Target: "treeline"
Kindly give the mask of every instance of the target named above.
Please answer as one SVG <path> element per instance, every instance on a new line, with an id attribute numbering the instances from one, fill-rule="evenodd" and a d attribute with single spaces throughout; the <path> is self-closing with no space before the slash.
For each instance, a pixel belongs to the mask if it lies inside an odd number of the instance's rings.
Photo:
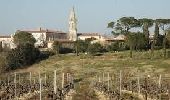
<path id="1" fill-rule="evenodd" d="M 70 46 L 64 47 L 62 45 L 63 43 L 59 41 L 54 41 L 53 46 L 53 51 L 57 54 L 73 53 L 76 53 L 74 54 L 79 55 L 79 53 L 88 53 L 94 55 L 98 53 L 100 53 L 106 51 L 106 48 L 99 43 L 92 43 L 92 39 L 88 39 L 86 40 L 78 40 L 70 44 L 70 45 L 74 45 L 71 47 Z"/>
<path id="2" fill-rule="evenodd" d="M 116 35 L 117 34 L 123 34 L 127 37 L 126 39 L 126 43 L 128 44 L 130 51 L 130 57 L 132 57 L 132 51 L 135 50 L 149 50 L 153 51 L 156 49 L 162 49 L 163 47 L 164 52 L 164 56 L 166 59 L 166 48 L 170 47 L 169 42 L 170 39 L 168 39 L 169 37 L 169 31 L 170 19 L 149 19 L 147 18 L 137 19 L 133 17 L 122 17 L 116 21 L 110 22 L 108 24 L 108 28 L 111 28 L 112 30 L 112 34 Z M 154 32 L 153 37 L 150 37 L 151 35 L 149 31 L 150 26 L 151 27 L 154 27 Z M 142 29 L 142 32 L 133 32 L 130 30 L 135 29 L 137 30 Z M 162 30 L 163 34 L 160 34 L 160 30 Z"/>

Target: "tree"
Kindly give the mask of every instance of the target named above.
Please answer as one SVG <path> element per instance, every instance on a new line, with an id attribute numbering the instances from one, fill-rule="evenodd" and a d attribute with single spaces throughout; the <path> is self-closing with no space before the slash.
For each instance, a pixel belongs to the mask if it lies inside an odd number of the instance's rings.
<path id="1" fill-rule="evenodd" d="M 129 32 L 127 35 L 126 41 L 130 48 L 130 58 L 132 58 L 132 52 L 134 47 L 135 39 L 135 34 Z"/>
<path id="2" fill-rule="evenodd" d="M 0 42 L 0 52 L 2 52 L 3 51 L 2 42 L 1 40 Z"/>
<path id="3" fill-rule="evenodd" d="M 77 42 L 76 40 L 74 44 L 75 48 L 76 56 L 80 55 L 79 54 L 79 49 L 78 51 L 79 47 L 79 42 L 78 44 L 79 41 L 77 39 Z"/>
<path id="4" fill-rule="evenodd" d="M 170 48 L 170 29 L 169 29 L 165 32 L 167 32 L 167 40 L 168 48 Z"/>
<path id="5" fill-rule="evenodd" d="M 124 34 L 128 33 L 130 29 L 136 27 L 140 26 L 140 24 L 138 20 L 133 17 L 124 17 L 120 18 L 120 19 L 115 22 L 117 23 L 113 22 L 109 22 L 107 27 L 110 28 L 114 29 L 113 30 L 112 33 L 115 34 Z"/>
<path id="6" fill-rule="evenodd" d="M 20 31 L 16 33 L 13 38 L 14 38 L 14 42 L 17 46 L 22 45 L 24 45 L 28 43 L 29 44 L 34 45 L 34 44 L 36 41 L 34 37 L 33 37 L 31 33 L 26 32 L 22 31 Z"/>
<path id="7" fill-rule="evenodd" d="M 107 28 L 109 28 L 114 29 L 110 32 L 113 34 L 115 34 L 114 28 L 115 26 L 115 22 L 109 22 Z"/>
<path id="8" fill-rule="evenodd" d="M 60 52 L 61 44 L 59 41 L 54 41 L 53 45 L 53 49 L 56 53 L 57 54 L 61 53 Z"/>
<path id="9" fill-rule="evenodd" d="M 7 53 L 6 62 L 7 62 L 8 70 L 11 70 L 27 66 L 32 64 L 36 62 L 36 61 L 39 57 L 40 53 L 39 49 L 35 48 L 32 44 L 26 43 L 28 44 L 22 45 L 17 46 L 17 48 L 13 49 Z"/>
<path id="10" fill-rule="evenodd" d="M 149 28 L 153 26 L 154 21 L 152 19 L 142 18 L 144 19 L 139 19 L 140 25 L 141 27 L 142 25 L 143 34 L 144 32 L 147 43 L 147 45 L 146 43 L 148 49 L 149 45 L 149 34 L 150 36 L 149 32 Z"/>
<path id="11" fill-rule="evenodd" d="M 135 43 L 135 49 L 138 50 L 142 50 L 147 48 L 146 44 L 147 46 L 147 38 L 144 36 L 146 35 L 140 32 L 136 32 L 138 33 L 132 33 L 135 34 L 135 40 L 134 45 Z"/>
<path id="12" fill-rule="evenodd" d="M 130 29 L 136 27 L 140 26 L 140 24 L 138 20 L 133 17 L 124 17 L 120 18 L 117 22 L 121 25 L 118 25 L 122 27 L 121 29 L 126 33 L 128 33 Z M 119 27 L 118 29 L 120 29 Z"/>
<path id="13" fill-rule="evenodd" d="M 115 23 L 116 22 L 112 22 L 108 23 L 107 29 L 108 28 L 112 28 L 113 30 Z"/>
<path id="14" fill-rule="evenodd" d="M 147 42 L 144 34 L 139 32 L 129 32 L 127 35 L 126 42 L 128 45 L 130 49 L 130 58 L 132 58 L 132 51 L 135 50 L 141 50 L 146 49 L 146 43 L 147 45 L 146 41 Z"/>
<path id="15" fill-rule="evenodd" d="M 36 42 L 35 38 L 32 35 L 32 34 L 22 31 L 20 31 L 16 33 L 13 38 L 14 38 L 14 43 L 15 43 L 17 47 L 14 49 L 10 50 L 7 54 L 6 61 L 7 59 L 7 65 L 9 70 L 12 69 L 14 69 L 30 65 L 34 63 L 35 63 L 35 62 L 39 57 L 40 53 L 39 49 L 38 49 L 34 47 L 34 43 Z"/>
<path id="16" fill-rule="evenodd" d="M 164 33 L 163 46 L 164 54 L 164 58 L 166 58 L 166 34 L 165 29 L 166 31 L 165 27 L 166 25 L 170 25 L 170 19 L 157 19 L 154 21 L 158 23 L 160 28 L 162 29 Z"/>
<path id="17" fill-rule="evenodd" d="M 154 41 L 155 45 L 158 45 L 159 41 L 159 27 L 157 21 L 155 24 L 155 29 L 154 34 L 155 32 L 154 37 Z"/>

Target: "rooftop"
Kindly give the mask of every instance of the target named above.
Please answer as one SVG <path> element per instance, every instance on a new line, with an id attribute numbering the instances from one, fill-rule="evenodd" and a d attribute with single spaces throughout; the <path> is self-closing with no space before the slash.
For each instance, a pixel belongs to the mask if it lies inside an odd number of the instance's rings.
<path id="1" fill-rule="evenodd" d="M 98 33 L 77 33 L 78 36 L 100 36 L 100 34 Z"/>
<path id="2" fill-rule="evenodd" d="M 65 32 L 54 30 L 49 29 L 45 29 L 39 28 L 40 29 L 30 30 L 16 30 L 18 31 L 22 31 L 30 33 L 65 33 Z"/>
<path id="3" fill-rule="evenodd" d="M 0 38 L 11 38 L 11 36 L 0 36 Z"/>

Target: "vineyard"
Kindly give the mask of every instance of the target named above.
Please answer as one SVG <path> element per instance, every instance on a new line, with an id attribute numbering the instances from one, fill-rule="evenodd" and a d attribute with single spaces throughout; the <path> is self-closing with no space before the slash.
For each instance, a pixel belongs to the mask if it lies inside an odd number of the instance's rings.
<path id="1" fill-rule="evenodd" d="M 7 73 L 1 74 L 0 79 L 0 99 L 3 100 L 170 100 L 170 90 L 169 59 L 165 60 L 159 59 L 149 60 L 145 58 L 142 58 L 141 53 L 138 58 L 132 59 L 127 59 L 126 53 L 122 52 L 123 53 L 112 53 L 101 55 L 103 56 L 92 57 L 85 55 L 76 56 L 74 55 L 69 55 L 53 56 L 48 59 L 41 62 L 33 65 L 25 69 L 21 69 L 17 70 Z"/>
<path id="2" fill-rule="evenodd" d="M 38 77 L 32 76 L 32 73 L 16 73 L 9 75 L 6 77 L 1 78 L 0 87 L 1 90 L 0 97 L 1 100 L 67 100 L 68 96 L 69 93 L 70 95 L 70 92 L 74 87 L 73 77 L 68 73 L 67 72 L 66 77 L 63 72 L 62 78 L 61 81 L 62 79 L 61 85 L 59 85 L 60 81 L 59 82 L 60 77 L 57 77 L 56 70 L 54 72 L 54 76 L 52 77 L 45 74 L 40 74 L 40 72 Z M 4 80 L 6 81 L 1 81 Z M 21 76 L 22 74 L 22 78 Z"/>
<path id="3" fill-rule="evenodd" d="M 166 77 L 166 75 L 150 76 L 151 75 L 142 76 L 138 74 L 138 75 L 133 74 L 122 71 L 118 72 L 120 73 L 105 73 L 99 74 L 92 78 L 91 83 L 91 89 L 96 92 L 96 94 L 104 96 L 105 100 L 159 100 L 169 100 L 170 98 L 170 77 Z M 76 81 L 73 76 L 69 73 L 62 73 L 62 75 L 58 74 L 57 75 L 56 69 L 53 73 L 53 76 L 46 75 L 46 73 L 41 74 L 40 72 L 38 76 L 39 77 L 34 76 L 31 72 L 27 73 L 15 73 L 11 74 L 6 77 L 1 77 L 0 88 L 1 92 L 0 93 L 0 99 L 3 100 L 72 100 L 72 94 L 75 90 L 76 92 L 75 85 L 80 81 Z"/>
<path id="4" fill-rule="evenodd" d="M 139 75 L 135 76 L 136 75 L 130 75 L 128 74 L 122 75 L 122 71 L 120 71 L 119 74 L 113 74 L 112 76 L 108 73 L 103 73 L 103 75 L 100 75 L 96 76 L 94 84 L 94 89 L 100 93 L 101 94 L 106 95 L 104 96 L 108 99 L 107 100 L 129 100 L 169 100 L 170 98 L 170 78 L 165 76 L 160 75 L 158 76 L 153 76 L 147 75 L 143 77 Z"/>

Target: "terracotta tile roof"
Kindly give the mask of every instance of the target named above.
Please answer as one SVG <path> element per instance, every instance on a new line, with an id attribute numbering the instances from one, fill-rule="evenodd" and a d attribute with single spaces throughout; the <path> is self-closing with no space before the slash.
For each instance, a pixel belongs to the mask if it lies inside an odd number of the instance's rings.
<path id="1" fill-rule="evenodd" d="M 126 37 L 123 35 L 120 35 L 116 36 L 109 37 L 105 40 L 110 41 L 124 41 Z"/>
<path id="2" fill-rule="evenodd" d="M 11 36 L 0 36 L 0 38 L 11 38 Z"/>
<path id="3" fill-rule="evenodd" d="M 17 32 L 20 31 L 31 33 L 65 33 L 65 32 L 53 30 L 45 29 L 41 29 L 39 30 L 17 30 Z"/>
<path id="4" fill-rule="evenodd" d="M 75 42 L 67 39 L 66 39 L 57 39 L 56 41 L 63 43 L 72 43 Z M 51 42 L 55 42 L 53 41 L 47 41 L 51 43 Z"/>
<path id="5" fill-rule="evenodd" d="M 67 39 L 60 39 L 57 41 L 64 43 L 70 43 L 75 42 Z"/>
<path id="6" fill-rule="evenodd" d="M 78 36 L 100 36 L 100 34 L 98 33 L 77 33 Z"/>

